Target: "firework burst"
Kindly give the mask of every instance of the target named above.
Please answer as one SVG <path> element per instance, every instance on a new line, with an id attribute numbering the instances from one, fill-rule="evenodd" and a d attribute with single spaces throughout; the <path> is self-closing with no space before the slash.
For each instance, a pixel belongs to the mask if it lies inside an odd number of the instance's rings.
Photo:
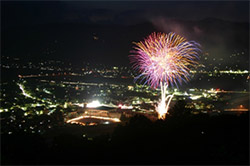
<path id="1" fill-rule="evenodd" d="M 140 78 L 145 81 L 144 84 L 148 84 L 153 88 L 161 87 L 162 96 L 159 104 L 156 109 L 159 115 L 159 118 L 164 118 L 166 113 L 167 113 L 169 104 L 173 96 L 174 95 L 166 97 L 166 90 L 169 85 L 178 87 L 178 84 L 182 84 L 183 80 L 185 82 L 189 81 L 189 73 L 190 67 L 195 67 L 198 63 L 199 44 L 193 41 L 188 41 L 183 37 L 179 36 L 172 32 L 168 34 L 162 33 L 155 33 L 155 32 L 150 35 L 143 41 L 137 42 L 139 43 L 134 42 L 135 46 L 133 52 L 132 50 L 133 55 L 130 55 L 130 60 L 133 65 L 133 68 L 141 73 L 135 78 L 136 80 Z M 166 99 L 167 101 L 168 104 L 166 106 Z"/>

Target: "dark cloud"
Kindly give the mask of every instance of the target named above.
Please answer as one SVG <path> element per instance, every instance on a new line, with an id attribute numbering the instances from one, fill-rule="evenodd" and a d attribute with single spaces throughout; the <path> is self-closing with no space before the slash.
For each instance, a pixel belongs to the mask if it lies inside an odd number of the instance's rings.
<path id="1" fill-rule="evenodd" d="M 203 36 L 204 31 L 198 24 L 197 26 L 197 21 L 187 21 L 178 19 L 174 19 L 161 16 L 157 16 L 155 17 L 151 17 L 149 20 L 154 26 L 157 30 L 163 32 L 167 33 L 171 32 L 175 32 L 175 33 L 185 37 L 186 38 L 190 40 L 194 40 L 202 36 Z"/>
<path id="2" fill-rule="evenodd" d="M 128 11 L 121 12 L 117 14 L 114 21 L 115 23 L 128 25 L 135 24 L 139 24 L 143 22 L 147 22 L 148 21 L 148 17 L 147 19 L 145 12 L 144 14 L 144 11 L 140 10 L 126 10 Z"/>
<path id="3" fill-rule="evenodd" d="M 114 12 L 112 10 L 104 9 L 95 9 L 97 10 L 92 10 L 89 16 L 89 20 L 94 23 L 101 22 L 109 22 L 113 21 L 114 17 Z"/>
<path id="4" fill-rule="evenodd" d="M 155 27 L 160 31 L 167 33 L 171 32 L 175 32 L 183 36 L 186 34 L 185 29 L 180 23 L 175 20 L 167 18 L 162 16 L 157 16 L 159 17 L 154 17 L 150 18 L 150 20 Z"/>

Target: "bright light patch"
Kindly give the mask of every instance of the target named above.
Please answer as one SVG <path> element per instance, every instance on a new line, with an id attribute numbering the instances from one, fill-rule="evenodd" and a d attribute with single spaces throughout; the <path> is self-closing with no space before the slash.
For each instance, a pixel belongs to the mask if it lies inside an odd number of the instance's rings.
<path id="1" fill-rule="evenodd" d="M 190 96 L 190 97 L 192 100 L 196 100 L 202 97 L 201 95 L 196 95 L 198 96 Z"/>
<path id="2" fill-rule="evenodd" d="M 98 100 L 94 100 L 96 101 L 92 101 L 91 103 L 88 103 L 86 107 L 89 108 L 96 108 L 101 106 L 100 102 Z"/>

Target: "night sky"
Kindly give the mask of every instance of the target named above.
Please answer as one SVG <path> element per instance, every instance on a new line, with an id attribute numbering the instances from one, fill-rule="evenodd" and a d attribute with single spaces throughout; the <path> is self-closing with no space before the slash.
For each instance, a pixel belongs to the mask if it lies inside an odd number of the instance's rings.
<path id="1" fill-rule="evenodd" d="M 243 1 L 238 2 L 234 1 L 193 2 L 189 1 L 160 1 L 156 2 L 150 1 L 137 2 L 125 1 L 97 1 L 93 2 L 85 1 L 11 1 L 13 2 L 4 1 L 2 4 L 2 31 L 4 43 L 2 47 L 2 53 L 9 56 L 52 58 L 67 58 L 70 54 L 71 59 L 78 62 L 92 59 L 102 62 L 106 61 L 109 62 L 114 61 L 128 63 L 128 56 L 132 47 L 132 42 L 141 40 L 154 31 L 158 31 L 167 33 L 174 32 L 185 37 L 189 40 L 194 40 L 201 44 L 203 52 L 209 52 L 212 57 L 221 57 L 226 59 L 233 51 L 237 50 L 241 51 L 248 48 L 249 24 L 249 1 Z M 52 53 L 49 56 L 45 55 L 46 49 Z M 99 41 L 93 41 L 93 35 L 98 37 Z"/>
<path id="2" fill-rule="evenodd" d="M 228 1 L 198 2 L 178 1 L 174 2 L 168 1 L 161 1 L 157 2 L 149 1 L 138 2 L 125 1 L 121 2 L 117 1 L 97 1 L 93 2 L 83 1 L 39 1 L 28 1 L 24 2 L 20 1 L 14 1 L 12 2 L 2 2 L 2 25 L 3 27 L 28 25 L 61 22 L 78 22 L 89 23 L 112 24 L 124 24 L 129 25 L 161 18 L 168 19 L 200 20 L 211 17 L 225 20 L 241 22 L 245 22 L 249 21 L 249 4 L 247 1 L 233 2 Z"/>

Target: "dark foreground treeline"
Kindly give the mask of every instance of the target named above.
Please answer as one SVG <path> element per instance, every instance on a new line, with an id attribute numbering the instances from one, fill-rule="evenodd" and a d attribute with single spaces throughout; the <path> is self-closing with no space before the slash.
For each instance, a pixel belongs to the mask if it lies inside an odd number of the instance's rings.
<path id="1" fill-rule="evenodd" d="M 45 165 L 53 164 L 150 164 L 215 164 L 232 165 L 249 164 L 249 114 L 247 113 L 238 116 L 232 115 L 223 115 L 210 117 L 206 115 L 202 115 L 178 114 L 169 116 L 163 121 L 159 120 L 155 122 L 152 122 L 144 116 L 135 116 L 124 126 L 118 125 L 111 136 L 107 135 L 98 136 L 92 139 L 86 137 L 63 133 L 56 136 L 51 140 L 45 139 L 42 135 L 28 134 L 21 133 L 12 135 L 2 135 L 1 140 L 1 164 L 47 164 Z"/>

